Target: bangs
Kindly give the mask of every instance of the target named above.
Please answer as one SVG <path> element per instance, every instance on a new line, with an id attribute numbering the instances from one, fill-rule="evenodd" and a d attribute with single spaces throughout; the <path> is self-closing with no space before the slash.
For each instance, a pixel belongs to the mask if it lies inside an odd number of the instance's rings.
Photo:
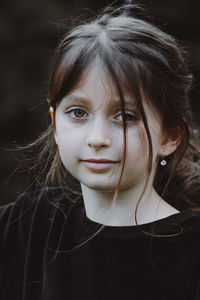
<path id="1" fill-rule="evenodd" d="M 88 72 L 91 68 L 95 68 L 99 71 L 97 74 L 101 76 L 105 89 L 109 88 L 109 92 L 116 95 L 122 106 L 126 95 L 133 98 L 137 106 L 142 106 L 138 103 L 142 101 L 140 89 L 140 79 L 137 62 L 126 55 L 119 53 L 114 53 L 117 51 L 106 51 L 106 49 L 96 49 L 101 47 L 99 45 L 95 45 L 94 49 L 88 49 L 87 47 L 83 47 L 77 51 L 77 49 L 72 49 L 66 53 L 65 53 L 52 77 L 52 81 L 49 101 L 50 99 L 51 106 L 56 107 L 64 97 L 79 85 L 86 77 Z M 132 66 L 130 66 L 130 59 L 132 62 Z"/>
<path id="2" fill-rule="evenodd" d="M 94 60 L 95 62 L 95 52 L 91 51 L 85 47 L 80 47 L 83 49 L 78 49 L 75 47 L 66 52 L 64 51 L 63 55 L 56 61 L 57 67 L 55 68 L 50 85 L 50 103 L 54 108 L 70 91 L 74 89 L 81 80 L 85 74 L 86 70 L 87 70 L 89 65 L 91 65 Z"/>

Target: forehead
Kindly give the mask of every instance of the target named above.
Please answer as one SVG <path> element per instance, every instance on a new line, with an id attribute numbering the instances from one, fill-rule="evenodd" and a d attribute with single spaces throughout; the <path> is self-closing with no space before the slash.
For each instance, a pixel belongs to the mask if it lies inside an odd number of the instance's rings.
<path id="1" fill-rule="evenodd" d="M 112 95 L 110 94 L 117 96 L 118 93 L 113 81 L 107 70 L 105 66 L 102 66 L 102 64 L 98 62 L 95 62 L 85 70 L 80 80 L 76 86 L 75 89 L 85 89 L 91 90 L 95 89 L 97 91 L 101 92 L 101 94 Z"/>
<path id="2" fill-rule="evenodd" d="M 120 103 L 120 97 L 119 92 L 111 76 L 106 67 L 99 62 L 95 62 L 84 71 L 79 81 L 73 89 L 67 94 L 65 98 L 69 100 L 76 100 L 80 102 L 86 98 L 90 99 L 90 96 L 94 102 L 98 97 L 105 98 L 111 100 L 115 103 Z M 136 104 L 135 98 L 132 91 L 132 94 L 123 80 L 120 77 L 120 85 L 125 103 L 130 104 Z"/>

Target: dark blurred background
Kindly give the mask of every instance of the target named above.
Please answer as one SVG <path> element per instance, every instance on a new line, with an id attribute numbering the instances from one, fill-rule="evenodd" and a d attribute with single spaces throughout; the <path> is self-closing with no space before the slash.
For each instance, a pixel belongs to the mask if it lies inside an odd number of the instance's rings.
<path id="1" fill-rule="evenodd" d="M 46 127 L 49 120 L 46 98 L 48 83 L 49 67 L 52 55 L 59 39 L 64 31 L 64 24 L 70 26 L 75 20 L 86 19 L 94 15 L 103 7 L 112 1 L 80 0 L 69 1 L 65 0 L 9 0 L 1 2 L 0 17 L 0 50 L 1 54 L 0 87 L 0 182 L 0 203 L 14 201 L 19 193 L 23 192 L 30 182 L 23 168 L 16 170 L 24 155 L 18 155 L 18 151 L 14 150 L 13 146 L 27 144 L 37 137 Z M 189 67 L 195 78 L 194 85 L 191 95 L 192 108 L 195 114 L 196 122 L 200 124 L 200 104 L 199 100 L 200 94 L 200 0 L 144 0 L 136 2 L 146 4 L 150 14 L 154 17 L 154 22 L 167 32 L 173 34 L 189 52 Z"/>

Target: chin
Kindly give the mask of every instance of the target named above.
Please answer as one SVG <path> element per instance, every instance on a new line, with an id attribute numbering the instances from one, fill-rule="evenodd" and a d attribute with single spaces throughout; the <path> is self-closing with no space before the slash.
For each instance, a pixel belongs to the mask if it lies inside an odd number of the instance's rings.
<path id="1" fill-rule="evenodd" d="M 86 187 L 92 190 L 95 190 L 101 192 L 115 192 L 116 186 L 118 184 L 114 185 L 102 184 L 99 183 L 95 184 L 91 184 L 82 182 L 83 185 L 88 186 Z"/>

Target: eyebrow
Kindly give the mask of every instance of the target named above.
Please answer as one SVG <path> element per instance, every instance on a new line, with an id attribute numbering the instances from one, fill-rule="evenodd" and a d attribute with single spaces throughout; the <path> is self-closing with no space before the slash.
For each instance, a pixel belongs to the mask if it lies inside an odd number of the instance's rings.
<path id="1" fill-rule="evenodd" d="M 79 104 L 90 104 L 92 101 L 91 100 L 84 97 L 79 96 L 72 94 L 69 95 L 65 97 L 65 98 L 67 102 L 70 101 L 75 101 Z M 131 105 L 135 107 L 137 107 L 136 103 L 128 97 L 124 97 L 125 101 L 125 104 L 127 104 Z M 120 103 L 119 99 L 112 99 L 114 104 L 120 104 Z"/>
<path id="2" fill-rule="evenodd" d="M 67 101 L 65 102 L 74 102 L 74 101 L 78 103 L 79 104 L 87 104 L 91 102 L 90 100 L 80 96 L 75 96 L 77 95 L 69 94 L 71 95 L 67 95 L 64 99 Z"/>

